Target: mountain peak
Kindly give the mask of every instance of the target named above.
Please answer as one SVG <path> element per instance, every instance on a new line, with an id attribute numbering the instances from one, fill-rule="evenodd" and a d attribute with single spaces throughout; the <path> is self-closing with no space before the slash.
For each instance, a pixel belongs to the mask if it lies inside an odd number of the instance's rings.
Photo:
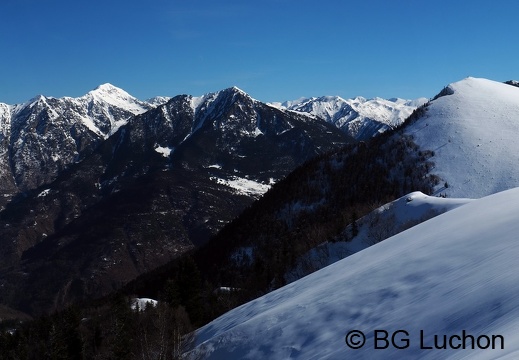
<path id="1" fill-rule="evenodd" d="M 234 92 L 245 94 L 247 95 L 247 93 L 241 89 L 236 86 L 232 86 L 232 87 L 228 89 Z"/>
<path id="2" fill-rule="evenodd" d="M 508 80 L 510 81 L 506 81 L 505 84 L 511 85 L 514 86 L 519 87 L 519 81 L 513 80 Z"/>
<path id="3" fill-rule="evenodd" d="M 100 104 L 106 104 L 106 106 L 114 106 L 128 111 L 134 114 L 134 115 L 143 113 L 153 107 L 153 105 L 147 103 L 139 100 L 124 90 L 109 83 L 106 83 L 99 86 L 79 99 L 88 102 L 93 101 Z"/>
<path id="4" fill-rule="evenodd" d="M 47 99 L 47 97 L 43 95 L 39 94 L 40 95 L 37 95 L 32 98 L 27 102 L 30 103 L 35 103 L 39 101 L 43 101 Z"/>
<path id="5" fill-rule="evenodd" d="M 110 83 L 105 83 L 100 85 L 94 90 L 110 91 L 113 90 L 119 90 L 121 89 L 115 86 Z"/>
<path id="6" fill-rule="evenodd" d="M 233 96 L 238 95 L 248 98 L 252 99 L 252 97 L 247 93 L 241 89 L 236 86 L 232 86 L 232 87 L 227 88 L 219 92 L 220 93 L 228 94 L 232 94 Z"/>
<path id="7" fill-rule="evenodd" d="M 132 97 L 126 91 L 113 85 L 109 83 L 105 83 L 100 85 L 93 90 L 88 93 L 91 94 L 100 94 L 117 95 L 127 97 Z"/>

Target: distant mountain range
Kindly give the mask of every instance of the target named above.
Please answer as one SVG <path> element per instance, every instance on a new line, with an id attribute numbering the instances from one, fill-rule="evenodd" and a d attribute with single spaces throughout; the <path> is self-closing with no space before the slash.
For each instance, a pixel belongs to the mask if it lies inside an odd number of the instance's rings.
<path id="1" fill-rule="evenodd" d="M 0 105 L 1 187 L 3 209 L 0 213 L 0 285 L 5 289 L 0 299 L 4 303 L 33 314 L 42 313 L 74 301 L 106 294 L 135 278 L 206 242 L 268 190 L 273 190 L 266 199 L 253 206 L 255 219 L 262 219 L 270 226 L 278 221 L 286 223 L 269 234 L 298 229 L 289 238 L 308 237 L 307 249 L 330 236 L 339 241 L 344 227 L 374 204 L 381 204 L 413 190 L 469 197 L 469 193 L 453 192 L 468 180 L 456 178 L 467 172 L 443 171 L 450 157 L 458 158 L 451 145 L 455 143 L 460 154 L 468 154 L 466 144 L 496 169 L 506 169 L 496 151 L 506 149 L 496 145 L 495 152 L 483 154 L 474 142 L 489 134 L 497 144 L 501 132 L 490 129 L 479 115 L 501 119 L 514 113 L 514 87 L 478 79 L 468 79 L 444 89 L 444 95 L 431 102 L 425 100 L 342 99 L 338 97 L 313 98 L 273 104 L 261 103 L 235 87 L 198 97 L 180 95 L 172 98 L 162 97 L 141 101 L 108 83 L 79 98 L 49 98 L 40 96 L 22 105 Z M 242 245 L 233 250 L 234 257 L 257 245 L 253 239 L 266 223 L 244 221 L 228 239 L 241 238 Z M 452 124 L 452 119 L 432 121 L 442 114 L 456 111 L 458 118 L 468 112 L 467 124 L 444 133 L 461 135 L 455 140 L 445 138 L 440 124 Z M 510 186 L 498 170 L 495 183 L 486 181 L 486 189 Z M 475 141 L 467 131 L 477 125 L 472 120 L 482 121 L 481 132 Z M 410 124 L 396 134 L 388 130 L 399 128 L 408 115 Z M 505 121 L 505 128 L 514 133 L 513 124 Z M 290 178 L 273 188 L 275 184 L 290 174 Z M 223 247 L 218 238 L 213 246 Z M 278 269 L 295 263 L 295 258 Z M 271 212 L 264 219 L 262 211 Z M 331 220 L 332 213 L 339 221 Z"/>
<path id="2" fill-rule="evenodd" d="M 158 106 L 139 101 L 111 85 L 105 85 L 78 99 L 65 98 L 59 99 L 39 97 L 24 105 L 3 107 L 4 141 L 3 187 L 5 208 L 0 214 L 0 245 L 2 252 L 0 280 L 5 288 L 1 301 L 19 306 L 31 312 L 47 311 L 50 304 L 62 305 L 73 299 L 106 294 L 143 272 L 147 271 L 204 242 L 213 234 L 277 181 L 307 160 L 354 140 L 331 124 L 304 114 L 277 109 L 253 99 L 236 87 L 198 97 L 183 95 L 177 96 Z M 32 305 L 44 297 L 48 302 L 37 309 Z"/>
<path id="3" fill-rule="evenodd" d="M 291 110 L 310 114 L 323 119 L 333 124 L 351 136 L 358 140 L 365 140 L 370 138 L 389 129 L 392 129 L 402 124 L 412 113 L 416 108 L 424 104 L 429 100 L 426 98 L 420 98 L 413 100 L 405 100 L 396 98 L 387 100 L 380 98 L 368 99 L 361 97 L 357 97 L 353 99 L 346 99 L 336 96 L 324 96 L 315 98 L 303 98 L 293 101 L 289 101 L 281 103 L 274 103 L 271 105 Z"/>
<path id="4" fill-rule="evenodd" d="M 109 84 L 104 84 L 79 98 L 64 97 L 60 98 L 47 97 L 40 95 L 23 104 L 15 105 L 0 104 L 0 155 L 0 192 L 3 196 L 0 200 L 0 207 L 5 205 L 14 194 L 36 188 L 55 179 L 60 172 L 93 151 L 99 143 L 113 134 L 131 118 L 168 102 L 172 98 L 160 96 L 144 101 L 140 101 L 123 90 Z M 368 100 L 360 97 L 350 100 L 345 100 L 339 97 L 323 97 L 271 104 L 282 109 L 288 109 L 318 117 L 335 125 L 353 138 L 362 139 L 371 137 L 382 131 L 400 124 L 415 108 L 423 103 L 426 99 L 408 100 L 395 99 L 389 100 L 378 99 Z M 192 97 L 192 104 L 202 103 L 215 94 L 209 94 L 199 97 Z"/>

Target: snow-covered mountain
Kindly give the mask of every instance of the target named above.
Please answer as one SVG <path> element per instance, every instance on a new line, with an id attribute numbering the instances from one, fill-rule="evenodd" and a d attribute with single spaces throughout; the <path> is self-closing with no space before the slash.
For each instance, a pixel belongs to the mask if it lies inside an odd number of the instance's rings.
<path id="1" fill-rule="evenodd" d="M 286 174 L 287 170 L 331 148 L 334 148 L 353 140 L 324 121 L 317 121 L 306 114 L 280 111 L 252 98 L 238 87 L 234 87 L 197 97 L 189 95 L 180 95 L 173 98 L 166 104 L 129 122 L 127 126 L 109 142 L 118 144 L 113 154 L 119 170 L 123 162 L 127 163 L 124 171 L 128 172 L 130 167 L 137 169 L 142 165 L 137 160 L 144 153 L 151 151 L 165 159 L 200 167 L 211 172 L 213 182 L 224 184 L 236 190 L 240 181 L 245 185 L 247 178 L 252 188 L 267 190 L 269 184 L 279 179 L 280 174 Z"/>
<path id="2" fill-rule="evenodd" d="M 123 285 L 137 276 L 154 268 L 205 242 L 278 180 L 309 159 L 354 141 L 331 124 L 304 114 L 279 110 L 253 99 L 236 87 L 198 97 L 179 95 L 160 106 L 133 117 L 65 171 L 54 181 L 26 193 L 24 197 L 10 203 L 0 214 L 0 246 L 3 250 L 0 265 L 7 272 L 0 272 L 0 285 L 12 289 L 11 305 L 16 306 L 21 302 L 12 299 L 23 296 L 26 312 L 48 311 L 48 306 L 62 306 L 75 297 L 101 296 Z M 120 96 L 110 97 L 112 103 L 120 101 Z M 34 288 L 48 291 L 36 294 Z M 46 285 L 52 277 L 53 288 Z M 115 120 L 110 130 L 120 124 Z M 0 301 L 6 301 L 0 292 Z M 61 259 L 48 262 L 48 258 Z M 76 286 L 68 286 L 72 280 Z"/>
<path id="3" fill-rule="evenodd" d="M 415 109 L 428 101 L 426 98 L 420 98 L 413 100 L 405 100 L 397 98 L 388 100 L 380 98 L 368 99 L 361 97 L 357 97 L 353 99 L 346 99 L 336 96 L 324 96 L 322 97 L 302 98 L 297 100 L 280 103 L 272 103 L 271 105 L 277 107 L 300 112 L 308 113 L 321 118 L 333 124 L 351 136 L 359 140 L 365 140 L 389 129 L 399 126 Z"/>
<path id="4" fill-rule="evenodd" d="M 517 259 L 519 255 L 517 236 L 519 225 L 516 214 L 519 210 L 519 187 L 468 203 L 425 222 L 284 287 L 230 311 L 197 331 L 197 348 L 192 352 L 201 354 L 208 359 L 398 359 L 515 359 L 519 354 L 519 284 Z M 347 347 L 347 340 L 352 346 L 366 344 L 358 349 Z M 354 330 L 363 332 L 353 334 Z"/>
<path id="5" fill-rule="evenodd" d="M 138 100 L 123 90 L 109 84 L 103 84 L 82 97 L 74 98 L 68 97 L 56 98 L 39 95 L 24 104 L 12 105 L 0 104 L 0 152 L 2 156 L 0 162 L 0 190 L 7 199 L 18 191 L 27 191 L 54 180 L 60 172 L 90 152 L 102 141 L 127 122 L 129 118 L 147 111 L 155 106 Z"/>
<path id="6" fill-rule="evenodd" d="M 477 198 L 508 189 L 519 186 L 519 143 L 517 139 L 519 132 L 519 88 L 506 84 L 485 79 L 469 77 L 446 87 L 435 100 L 428 105 L 425 113 L 415 122 L 404 129 L 404 133 L 411 135 L 416 143 L 421 149 L 434 151 L 433 161 L 435 166 L 431 172 L 442 179 L 436 190 L 453 197 L 462 197 Z"/>
<path id="7" fill-rule="evenodd" d="M 140 101 L 123 90 L 110 84 L 103 84 L 83 96 L 76 98 L 67 97 L 59 98 L 48 97 L 40 95 L 23 104 L 15 105 L 0 104 L 0 154 L 4 154 L 0 161 L 0 192 L 4 197 L 0 201 L 0 207 L 4 206 L 9 199 L 18 192 L 33 189 L 56 178 L 60 172 L 92 151 L 100 142 L 113 134 L 132 117 L 164 104 L 172 98 L 160 96 L 144 101 Z M 359 97 L 352 100 L 344 100 L 338 97 L 321 97 L 277 104 L 279 108 L 294 110 L 320 117 L 344 130 L 358 139 L 368 138 L 386 129 L 398 124 L 425 100 L 419 99 L 413 102 L 399 99 L 385 100 L 379 98 L 368 100 Z M 212 93 L 197 97 L 191 97 L 191 106 L 195 112 L 211 111 L 207 107 L 219 93 Z M 257 136 L 262 133 L 260 129 L 254 126 L 249 130 Z M 157 150 L 171 151 L 158 145 Z M 238 178 L 233 182 L 242 182 L 246 181 Z M 259 187 L 252 184 L 253 191 Z"/>
<path id="8" fill-rule="evenodd" d="M 450 197 L 477 198 L 504 191 L 479 200 L 437 198 L 414 192 L 379 208 L 356 222 L 356 236 L 351 236 L 352 226 L 345 227 L 343 234 L 315 248 L 297 261 L 292 271 L 286 274 L 286 281 L 299 280 L 276 291 L 230 312 L 199 330 L 198 349 L 211 358 L 354 358 L 365 359 L 388 358 L 458 358 L 466 356 L 480 358 L 516 358 L 519 348 L 507 346 L 516 340 L 518 293 L 515 259 L 519 254 L 514 237 L 519 229 L 514 214 L 518 211 L 519 189 L 518 147 L 514 139 L 519 133 L 519 88 L 485 79 L 468 78 L 448 86 L 435 98 L 421 107 L 399 131 L 389 135 L 388 139 L 404 139 L 405 145 L 426 157 L 427 177 L 438 183 L 431 193 Z M 424 331 L 424 347 L 434 346 L 434 335 L 443 336 L 461 335 L 463 330 L 475 337 L 501 335 L 506 339 L 504 351 L 453 351 L 420 349 L 420 330 Z M 276 205 L 279 213 L 288 225 L 297 224 L 300 214 L 320 214 L 329 204 L 314 195 L 309 202 L 303 198 Z M 374 350 L 376 329 L 392 332 L 402 329 L 409 334 L 397 333 L 409 338 L 409 348 L 401 350 L 392 346 L 384 350 Z M 348 349 L 344 341 L 347 333 L 356 329 L 364 331 L 367 336 L 365 348 L 355 351 Z M 322 160 L 321 168 L 340 174 L 348 160 L 336 154 Z M 322 173 L 318 187 L 334 194 L 325 181 L 331 175 Z M 251 255 L 255 250 L 250 239 L 243 239 Z M 390 146 L 386 151 L 398 154 L 399 150 Z M 308 271 L 324 268 L 301 279 Z M 384 241 L 380 241 L 409 227 L 409 229 Z M 393 176 L 396 170 L 390 169 L 387 173 Z M 430 221 L 414 225 L 434 216 Z M 342 257 L 347 258 L 329 266 Z M 401 155 L 403 162 L 409 155 Z M 446 214 L 435 216 L 448 209 Z"/>

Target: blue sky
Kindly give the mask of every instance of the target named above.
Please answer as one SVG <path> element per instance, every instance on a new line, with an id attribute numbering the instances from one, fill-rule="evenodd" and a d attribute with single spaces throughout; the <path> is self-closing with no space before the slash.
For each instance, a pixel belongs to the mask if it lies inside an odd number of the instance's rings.
<path id="1" fill-rule="evenodd" d="M 433 96 L 449 83 L 471 76 L 488 78 L 500 81 L 519 79 L 519 50 L 517 46 L 519 1 L 369 0 L 359 1 L 253 0 L 158 0 L 152 1 L 122 0 L 2 0 L 0 7 L 0 102 L 13 104 L 23 102 L 39 94 L 50 96 L 80 96 L 103 83 L 110 82 L 142 100 L 157 95 L 173 96 L 180 94 L 202 95 L 235 85 L 261 101 L 284 101 L 306 96 L 337 95 L 347 98 L 358 96 L 415 98 Z"/>

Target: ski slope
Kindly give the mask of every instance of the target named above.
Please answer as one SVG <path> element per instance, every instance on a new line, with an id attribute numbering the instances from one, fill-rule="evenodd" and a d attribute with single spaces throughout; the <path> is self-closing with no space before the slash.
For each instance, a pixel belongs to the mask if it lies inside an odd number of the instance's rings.
<path id="1" fill-rule="evenodd" d="M 197 348 L 193 351 L 210 359 L 519 359 L 519 231 L 519 187 L 467 203 L 346 258 L 280 289 L 230 311 L 197 331 Z M 346 345 L 345 336 L 352 330 L 362 331 L 366 337 L 364 347 L 354 350 Z M 395 338 L 395 346 L 404 347 L 406 338 L 409 346 L 400 349 L 390 344 L 386 349 L 374 349 L 386 345 L 382 340 L 375 341 L 376 330 L 392 333 L 402 329 Z M 442 341 L 444 335 L 453 340 L 447 349 L 435 349 L 434 336 Z M 463 334 L 474 336 L 475 346 L 465 343 L 465 349 L 456 349 Z M 494 340 L 493 348 L 480 349 L 477 338 L 484 347 L 486 339 Z M 359 337 L 350 340 L 358 344 Z"/>

